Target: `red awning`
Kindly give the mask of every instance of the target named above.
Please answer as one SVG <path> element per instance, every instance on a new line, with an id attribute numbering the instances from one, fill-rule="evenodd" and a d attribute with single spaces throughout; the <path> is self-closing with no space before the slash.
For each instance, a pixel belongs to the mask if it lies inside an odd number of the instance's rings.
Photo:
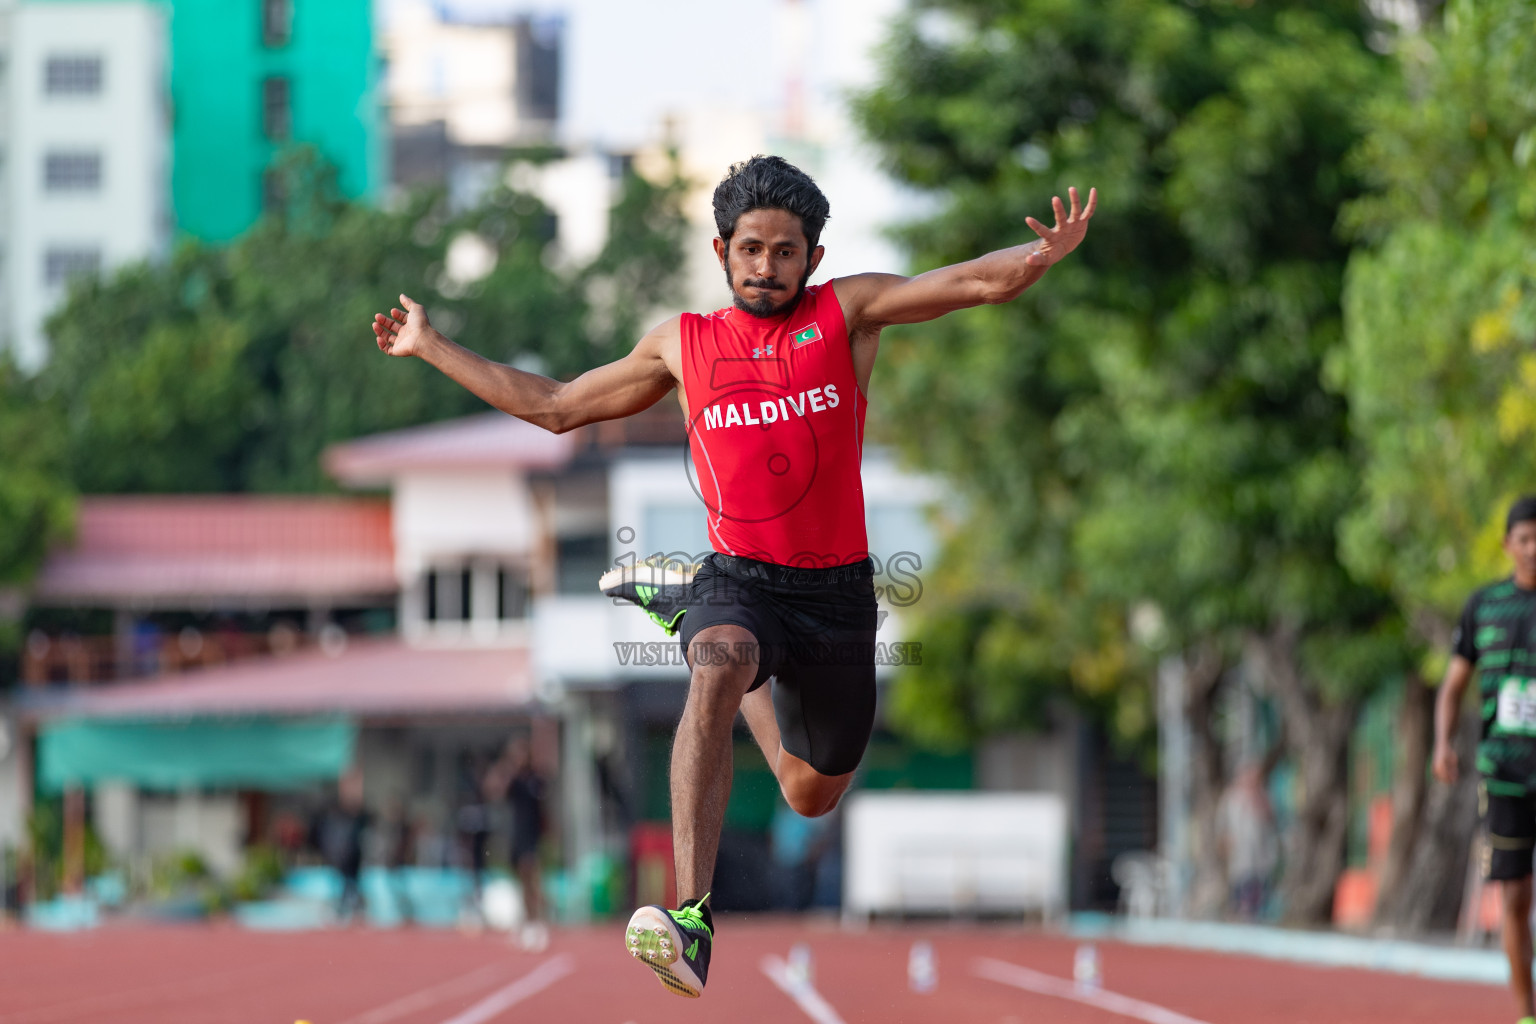
<path id="1" fill-rule="evenodd" d="M 81 500 L 75 545 L 52 554 L 36 581 L 34 593 L 37 603 L 196 607 L 218 604 L 336 603 L 344 600 L 387 596 L 397 591 L 390 507 L 386 501 L 318 497 L 180 496 L 86 497 Z"/>
<path id="2" fill-rule="evenodd" d="M 140 682 L 98 685 L 61 690 L 23 691 L 18 703 L 29 718 L 129 717 L 158 719 L 258 714 L 271 715 L 348 714 L 361 717 L 398 715 L 483 713 L 520 709 L 535 701 L 535 683 L 526 647 L 455 649 L 412 647 L 397 639 L 354 640 L 334 654 L 316 648 L 287 656 L 261 658 Z"/>

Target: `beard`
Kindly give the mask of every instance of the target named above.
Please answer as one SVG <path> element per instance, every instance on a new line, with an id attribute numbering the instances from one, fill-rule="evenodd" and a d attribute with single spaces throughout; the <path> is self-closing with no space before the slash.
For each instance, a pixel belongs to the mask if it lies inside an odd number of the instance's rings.
<path id="1" fill-rule="evenodd" d="M 749 278 L 742 279 L 742 287 L 756 287 L 764 289 L 768 292 L 756 300 L 748 301 L 738 291 L 728 265 L 725 272 L 735 307 L 755 317 L 768 318 L 784 313 L 796 304 L 803 293 L 810 275 L 809 267 L 787 299 L 778 296 L 790 291 L 781 282 Z"/>

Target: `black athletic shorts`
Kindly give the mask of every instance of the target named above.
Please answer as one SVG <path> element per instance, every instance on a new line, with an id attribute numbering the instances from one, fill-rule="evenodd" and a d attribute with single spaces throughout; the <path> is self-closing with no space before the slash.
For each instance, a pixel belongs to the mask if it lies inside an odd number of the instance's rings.
<path id="1" fill-rule="evenodd" d="M 757 641 L 758 670 L 749 692 L 773 678 L 772 699 L 784 749 L 826 775 L 843 775 L 856 769 L 871 735 L 875 710 L 875 634 L 878 621 L 871 560 L 825 569 L 804 569 L 711 552 L 694 577 L 679 634 L 685 655 L 698 632 L 715 625 L 734 624 L 748 630 Z"/>
<path id="2" fill-rule="evenodd" d="M 1480 785 L 1480 795 L 1486 819 L 1487 841 L 1484 875 L 1490 881 L 1518 880 L 1532 875 L 1533 850 L 1536 846 L 1536 798 L 1498 795 L 1489 793 L 1484 785 Z"/>

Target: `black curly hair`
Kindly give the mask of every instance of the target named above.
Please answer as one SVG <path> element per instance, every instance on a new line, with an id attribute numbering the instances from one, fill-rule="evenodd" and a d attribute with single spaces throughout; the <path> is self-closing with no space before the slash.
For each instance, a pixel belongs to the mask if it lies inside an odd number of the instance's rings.
<path id="1" fill-rule="evenodd" d="M 713 206 L 719 237 L 728 244 L 741 215 L 758 209 L 781 209 L 799 217 L 809 248 L 814 250 L 829 214 L 829 202 L 811 177 L 781 157 L 757 155 L 748 160 L 734 164 L 713 193 Z"/>

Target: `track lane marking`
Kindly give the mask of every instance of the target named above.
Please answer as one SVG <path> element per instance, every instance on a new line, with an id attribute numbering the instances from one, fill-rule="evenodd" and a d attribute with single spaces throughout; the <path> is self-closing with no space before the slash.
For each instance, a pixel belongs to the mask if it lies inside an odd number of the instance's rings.
<path id="1" fill-rule="evenodd" d="M 576 970 L 574 958 L 568 954 L 560 954 L 542 963 L 532 971 L 467 1008 L 441 1024 L 479 1024 L 492 1019 L 517 1003 L 538 993 Z"/>
<path id="2" fill-rule="evenodd" d="M 496 977 L 506 975 L 506 963 L 492 963 L 452 980 L 408 994 L 376 1008 L 346 1019 L 340 1024 L 382 1024 L 441 1002 L 472 990 Z"/>
<path id="3" fill-rule="evenodd" d="M 1151 1003 L 1107 991 L 1080 988 L 1075 982 L 1013 964 L 989 958 L 979 958 L 973 962 L 972 972 L 975 976 L 1035 993 L 1074 1001 L 1152 1024 L 1205 1024 L 1209 1023 Z"/>
<path id="4" fill-rule="evenodd" d="M 808 981 L 794 978 L 789 971 L 787 963 L 781 958 L 772 955 L 763 957 L 760 963 L 762 971 L 771 981 L 794 1001 L 806 1015 L 819 1024 L 846 1024 L 835 1010 Z"/>

